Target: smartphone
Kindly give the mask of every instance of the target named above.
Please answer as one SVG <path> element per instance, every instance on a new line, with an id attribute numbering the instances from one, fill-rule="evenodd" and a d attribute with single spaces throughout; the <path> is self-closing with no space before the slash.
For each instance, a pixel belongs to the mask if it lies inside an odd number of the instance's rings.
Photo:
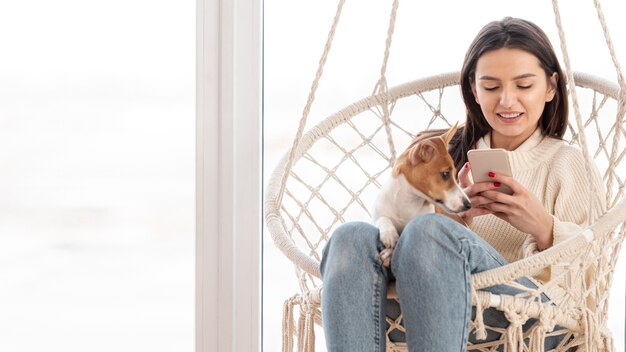
<path id="1" fill-rule="evenodd" d="M 508 153 L 505 149 L 474 149 L 468 151 L 467 155 L 471 167 L 470 169 L 474 183 L 483 182 L 490 182 L 492 179 L 487 175 L 490 171 L 508 176 L 512 176 Z M 495 190 L 509 195 L 514 192 L 506 185 L 503 184 Z"/>

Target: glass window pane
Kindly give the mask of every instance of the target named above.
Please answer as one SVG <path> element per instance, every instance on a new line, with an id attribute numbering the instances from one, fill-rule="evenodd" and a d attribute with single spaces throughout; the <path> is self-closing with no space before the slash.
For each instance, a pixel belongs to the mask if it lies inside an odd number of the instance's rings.
<path id="1" fill-rule="evenodd" d="M 26 2 L 3 2 L 0 6 L 0 124 L 0 320 L 0 351 L 193 351 L 194 342 L 194 297 L 195 13 L 195 1 L 170 1 L 115 0 L 104 3 L 64 0 L 52 2 L 38 0 Z"/>

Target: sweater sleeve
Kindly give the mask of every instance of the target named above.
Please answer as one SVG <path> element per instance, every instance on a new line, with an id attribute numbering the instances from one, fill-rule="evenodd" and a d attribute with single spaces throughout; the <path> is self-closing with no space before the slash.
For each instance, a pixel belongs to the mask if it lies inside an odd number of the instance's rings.
<path id="1" fill-rule="evenodd" d="M 600 175 L 595 164 L 591 165 L 591 177 L 588 177 L 588 172 L 585 166 L 585 158 L 580 150 L 571 146 L 562 146 L 551 162 L 545 166 L 550 168 L 546 185 L 545 196 L 543 200 L 546 210 L 551 213 L 553 220 L 553 246 L 579 233 L 595 219 L 605 212 L 606 207 L 604 194 L 606 194 Z M 524 258 L 538 252 L 537 245 L 532 236 L 528 236 L 522 248 Z M 594 186 L 595 194 L 591 192 L 590 184 Z"/>

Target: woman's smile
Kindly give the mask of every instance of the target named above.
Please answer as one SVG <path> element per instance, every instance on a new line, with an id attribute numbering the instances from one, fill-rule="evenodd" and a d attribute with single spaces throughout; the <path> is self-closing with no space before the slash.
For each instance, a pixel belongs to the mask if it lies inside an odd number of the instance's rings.
<path id="1" fill-rule="evenodd" d="M 524 114 L 520 112 L 498 112 L 497 115 L 507 123 L 510 123 L 518 121 L 522 116 Z"/>

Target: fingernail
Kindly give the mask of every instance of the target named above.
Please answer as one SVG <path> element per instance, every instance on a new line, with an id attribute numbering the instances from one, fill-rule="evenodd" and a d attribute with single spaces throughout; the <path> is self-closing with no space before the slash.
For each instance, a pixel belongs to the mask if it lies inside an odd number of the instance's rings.
<path id="1" fill-rule="evenodd" d="M 494 182 L 494 186 L 497 188 L 501 186 L 501 183 L 499 182 Z"/>
<path id="2" fill-rule="evenodd" d="M 465 168 L 468 169 L 469 169 L 470 165 L 469 162 L 466 162 L 465 164 Z"/>
<path id="3" fill-rule="evenodd" d="M 490 177 L 495 177 L 495 173 L 493 172 L 489 172 L 488 175 Z"/>

